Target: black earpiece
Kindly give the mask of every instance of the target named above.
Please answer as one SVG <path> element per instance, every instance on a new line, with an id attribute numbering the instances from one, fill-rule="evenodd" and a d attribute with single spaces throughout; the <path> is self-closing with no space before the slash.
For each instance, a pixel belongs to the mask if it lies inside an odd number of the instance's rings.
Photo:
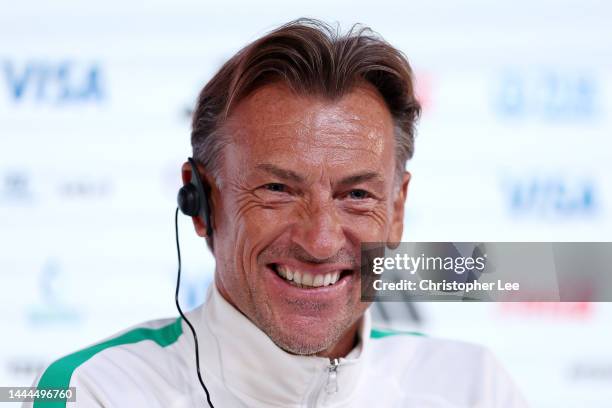
<path id="1" fill-rule="evenodd" d="M 210 205 L 207 193 L 207 187 L 202 181 L 199 174 L 195 160 L 191 156 L 188 160 L 192 169 L 190 182 L 181 188 L 178 193 L 177 200 L 179 209 L 186 215 L 194 217 L 199 215 L 205 223 L 207 236 L 212 238 L 212 229 L 210 211 Z"/>
<path id="2" fill-rule="evenodd" d="M 203 380 L 201 373 L 199 359 L 199 345 L 197 335 L 195 329 L 182 310 L 179 300 L 179 296 L 181 277 L 181 259 L 178 224 L 178 217 L 179 209 L 186 215 L 194 217 L 201 217 L 206 225 L 207 237 L 212 240 L 212 229 L 210 213 L 210 204 L 208 200 L 207 187 L 202 181 L 198 172 L 196 163 L 193 158 L 188 158 L 192 170 L 190 182 L 182 187 L 179 191 L 177 197 L 178 207 L 175 211 L 175 233 L 178 263 L 178 268 L 175 295 L 175 304 L 180 315 L 190 329 L 194 339 L 195 361 L 197 376 L 200 383 L 206 395 L 206 399 L 209 407 L 214 408 L 211 399 L 210 394 Z"/>

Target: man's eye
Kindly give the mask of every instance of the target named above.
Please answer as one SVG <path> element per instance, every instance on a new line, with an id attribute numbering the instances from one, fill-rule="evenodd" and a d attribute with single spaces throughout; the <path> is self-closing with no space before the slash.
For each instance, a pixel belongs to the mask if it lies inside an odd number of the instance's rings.
<path id="1" fill-rule="evenodd" d="M 362 200 L 367 198 L 370 196 L 368 192 L 364 190 L 358 189 L 354 190 L 351 190 L 348 195 L 350 199 L 358 200 Z"/>
<path id="2" fill-rule="evenodd" d="M 287 186 L 283 184 L 279 183 L 269 183 L 265 185 L 264 184 L 264 188 L 270 191 L 275 192 L 286 192 L 287 190 Z"/>

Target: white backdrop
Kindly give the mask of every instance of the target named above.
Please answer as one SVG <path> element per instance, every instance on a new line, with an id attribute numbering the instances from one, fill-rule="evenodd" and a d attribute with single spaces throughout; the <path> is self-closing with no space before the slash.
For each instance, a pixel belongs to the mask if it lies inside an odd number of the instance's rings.
<path id="1" fill-rule="evenodd" d="M 368 25 L 405 52 L 415 69 L 419 94 L 425 108 L 417 135 L 415 159 L 408 164 L 413 176 L 409 196 L 404 241 L 609 241 L 612 237 L 612 121 L 612 6 L 602 1 L 431 1 L 427 2 L 355 1 L 254 2 L 233 0 L 211 3 L 191 1 L 101 2 L 27 1 L 2 3 L 0 15 L 0 314 L 3 329 L 0 339 L 0 385 L 29 385 L 37 371 L 48 361 L 144 320 L 175 315 L 172 293 L 177 265 L 172 222 L 181 164 L 189 154 L 189 114 L 198 92 L 223 61 L 245 44 L 278 25 L 301 16 L 316 17 L 348 27 L 357 21 Z M 394 310 L 395 324 L 417 329 L 430 335 L 464 339 L 487 345 L 499 356 L 535 407 L 608 407 L 612 398 L 612 306 L 600 304 L 416 304 L 413 310 Z M 185 272 L 182 301 L 189 309 L 200 302 L 215 265 L 203 242 L 195 237 L 187 218 L 180 221 Z"/>

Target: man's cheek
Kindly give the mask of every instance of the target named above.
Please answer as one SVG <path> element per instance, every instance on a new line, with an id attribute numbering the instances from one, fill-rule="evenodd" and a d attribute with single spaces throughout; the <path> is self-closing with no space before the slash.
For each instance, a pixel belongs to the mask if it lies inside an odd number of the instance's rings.
<path id="1" fill-rule="evenodd" d="M 362 215 L 358 217 L 351 217 L 346 224 L 349 231 L 361 242 L 375 242 L 384 241 L 389 227 L 386 221 L 388 219 L 380 214 L 371 214 L 369 215 Z"/>
<path id="2" fill-rule="evenodd" d="M 275 210 L 258 208 L 251 211 L 244 217 L 243 223 L 246 236 L 257 243 L 264 241 L 272 241 L 278 237 L 283 231 L 290 227 L 295 217 L 285 210 Z"/>

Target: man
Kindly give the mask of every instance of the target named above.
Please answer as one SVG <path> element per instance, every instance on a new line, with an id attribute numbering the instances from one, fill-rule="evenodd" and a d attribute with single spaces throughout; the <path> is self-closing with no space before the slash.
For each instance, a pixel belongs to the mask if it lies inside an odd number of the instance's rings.
<path id="1" fill-rule="evenodd" d="M 358 274 L 361 242 L 399 242 L 402 236 L 404 208 L 410 177 L 404 166 L 413 153 L 414 126 L 421 109 L 415 97 L 411 68 L 401 53 L 366 29 L 355 29 L 342 36 L 321 22 L 301 20 L 285 25 L 247 46 L 230 59 L 202 90 L 193 119 L 192 145 L 199 175 L 209 195 L 210 218 L 193 216 L 196 233 L 206 240 L 216 259 L 215 279 L 203 306 L 187 314 L 199 341 L 199 367 L 212 404 L 217 407 L 523 407 L 519 393 L 488 352 L 474 345 L 372 330 L 367 303 L 361 302 Z M 76 386 L 78 406 L 133 407 L 186 407 L 207 405 L 206 393 L 198 380 L 194 339 L 182 318 L 149 322 L 52 363 L 37 383 L 40 387 Z M 191 163 L 182 165 L 184 184 L 193 179 Z"/>

